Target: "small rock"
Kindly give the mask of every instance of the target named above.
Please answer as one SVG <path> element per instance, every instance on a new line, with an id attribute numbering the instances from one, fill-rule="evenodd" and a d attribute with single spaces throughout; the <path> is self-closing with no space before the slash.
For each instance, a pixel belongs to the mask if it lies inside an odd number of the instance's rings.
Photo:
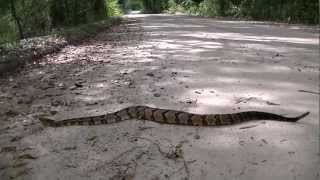
<path id="1" fill-rule="evenodd" d="M 187 99 L 185 102 L 185 103 L 190 104 L 196 103 L 197 101 L 198 100 Z"/>
<path id="2" fill-rule="evenodd" d="M 194 137 L 194 139 L 198 139 L 196 140 L 200 139 L 200 135 L 196 134 Z"/>
<path id="3" fill-rule="evenodd" d="M 79 88 L 83 87 L 84 86 L 80 83 L 75 83 L 74 85 Z"/>
<path id="4" fill-rule="evenodd" d="M 28 126 L 34 123 L 31 122 L 33 121 L 27 120 L 29 119 L 24 119 L 22 122 L 23 127 L 24 126 Z"/>
<path id="5" fill-rule="evenodd" d="M 172 71 L 171 76 L 175 76 L 179 73 L 176 72 L 173 72 Z"/>
<path id="6" fill-rule="evenodd" d="M 154 77 L 154 74 L 150 72 L 146 74 L 147 76 Z"/>
<path id="7" fill-rule="evenodd" d="M 59 112 L 55 110 L 51 110 L 50 113 L 52 115 L 54 115 L 58 113 Z"/>
<path id="8" fill-rule="evenodd" d="M 162 95 L 160 93 L 156 93 L 152 95 L 155 97 L 160 97 Z"/>
<path id="9" fill-rule="evenodd" d="M 262 141 L 263 143 L 268 144 L 268 142 L 264 139 L 262 139 Z"/>
<path id="10" fill-rule="evenodd" d="M 135 85 L 132 83 L 131 83 L 127 86 L 130 88 L 135 88 Z"/>
<path id="11" fill-rule="evenodd" d="M 63 90 L 67 89 L 66 85 L 63 83 L 59 83 L 58 86 L 61 90 Z"/>
<path id="12" fill-rule="evenodd" d="M 295 152 L 293 151 L 289 151 L 288 154 L 291 155 L 295 154 Z"/>

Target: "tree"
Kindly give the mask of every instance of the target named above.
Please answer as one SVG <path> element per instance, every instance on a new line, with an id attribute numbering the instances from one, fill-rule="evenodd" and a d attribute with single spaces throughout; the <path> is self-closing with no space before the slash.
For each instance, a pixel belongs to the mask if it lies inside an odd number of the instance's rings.
<path id="1" fill-rule="evenodd" d="M 160 13 L 165 9 L 167 8 L 168 4 L 168 0 L 141 0 L 144 8 L 144 12 L 147 13 Z"/>
<path id="2" fill-rule="evenodd" d="M 21 23 L 21 21 L 17 14 L 16 9 L 15 3 L 14 0 L 10 0 L 10 8 L 11 14 L 17 25 L 19 33 L 19 38 L 22 39 L 24 38 L 24 35 Z"/>

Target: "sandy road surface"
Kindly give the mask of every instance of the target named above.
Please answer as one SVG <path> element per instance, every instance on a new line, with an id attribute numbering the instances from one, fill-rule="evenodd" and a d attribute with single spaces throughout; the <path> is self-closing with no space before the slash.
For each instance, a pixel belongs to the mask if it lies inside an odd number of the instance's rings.
<path id="1" fill-rule="evenodd" d="M 253 22 L 228 21 L 181 16 L 159 15 L 133 15 L 123 25 L 115 27 L 110 31 L 99 34 L 93 39 L 77 46 L 68 46 L 60 52 L 46 57 L 37 63 L 28 65 L 21 72 L 0 79 L 0 179 L 36 179 L 40 180 L 73 179 L 124 179 L 128 180 L 155 179 L 241 179 L 280 180 L 303 179 L 314 180 L 319 179 L 318 130 L 319 108 L 318 43 L 316 31 L 309 27 L 275 25 Z M 57 119 L 95 115 L 114 111 L 126 106 L 141 104 L 157 107 L 177 109 L 198 113 L 224 113 L 251 110 L 261 110 L 294 116 L 306 111 L 311 111 L 310 115 L 296 124 L 283 122 L 255 121 L 232 126 L 218 127 L 193 127 L 162 125 L 156 123 L 133 120 L 104 126 L 53 128 L 43 128 L 36 117 L 41 114 L 47 114 Z"/>

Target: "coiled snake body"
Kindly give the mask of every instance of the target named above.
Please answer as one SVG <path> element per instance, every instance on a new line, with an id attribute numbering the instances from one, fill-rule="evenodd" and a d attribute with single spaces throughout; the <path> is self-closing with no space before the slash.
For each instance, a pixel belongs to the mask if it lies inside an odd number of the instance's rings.
<path id="1" fill-rule="evenodd" d="M 63 121 L 56 121 L 49 118 L 43 117 L 38 118 L 44 125 L 49 126 L 56 127 L 76 125 L 91 125 L 108 124 L 122 121 L 130 119 L 135 119 L 152 121 L 160 123 L 171 124 L 183 125 L 200 126 L 210 126 L 229 125 L 243 122 L 251 120 L 271 120 L 291 122 L 295 122 L 309 114 L 309 112 L 303 113 L 302 115 L 295 117 L 287 117 L 280 115 L 266 112 L 254 111 L 248 111 L 235 113 L 225 114 L 195 114 L 187 112 L 165 109 L 154 108 L 146 106 L 131 106 L 115 112 L 97 116 L 75 118 L 62 120 Z"/>

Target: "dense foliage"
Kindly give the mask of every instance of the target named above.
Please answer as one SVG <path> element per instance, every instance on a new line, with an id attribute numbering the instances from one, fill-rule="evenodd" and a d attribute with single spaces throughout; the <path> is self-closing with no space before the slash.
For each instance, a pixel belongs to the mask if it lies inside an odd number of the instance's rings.
<path id="1" fill-rule="evenodd" d="M 141 0 L 142 2 L 143 7 L 143 11 L 146 13 L 160 13 L 164 10 L 168 8 L 168 0 Z"/>
<path id="2" fill-rule="evenodd" d="M 68 26 L 75 26 L 81 24 L 88 23 L 103 19 L 109 16 L 121 15 L 121 11 L 117 0 L 89 0 L 91 1 L 83 0 L 0 0 L 0 44 L 24 38 L 46 34 L 51 31 L 58 28 Z"/>
<path id="3" fill-rule="evenodd" d="M 299 23 L 306 23 L 315 24 L 319 23 L 319 0 L 169 0 L 169 11 L 172 12 L 182 11 L 191 14 L 196 15 L 213 17 L 216 16 L 222 16 L 243 17 L 250 18 L 258 20 L 273 20 L 290 22 Z"/>

